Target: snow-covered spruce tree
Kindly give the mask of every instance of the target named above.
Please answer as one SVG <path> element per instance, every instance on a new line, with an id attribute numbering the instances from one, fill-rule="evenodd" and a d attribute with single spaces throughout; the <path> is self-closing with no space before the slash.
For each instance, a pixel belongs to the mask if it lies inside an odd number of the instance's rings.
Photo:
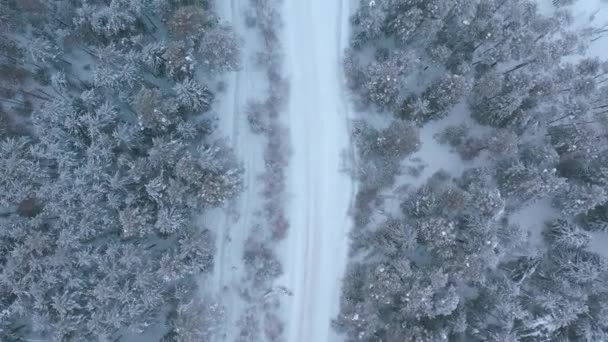
<path id="1" fill-rule="evenodd" d="M 469 161 L 478 157 L 487 147 L 479 137 L 468 136 L 470 129 L 465 123 L 458 126 L 450 126 L 435 136 L 438 142 L 442 144 L 448 144 L 453 148 L 452 151 L 458 153 L 464 161 Z"/>
<path id="2" fill-rule="evenodd" d="M 363 121 L 356 121 L 353 126 L 352 134 L 357 151 L 361 159 L 361 161 L 354 172 L 355 177 L 359 178 L 365 186 L 369 188 L 377 189 L 392 183 L 395 177 L 399 172 L 399 162 L 408 155 L 418 150 L 419 146 L 418 135 L 415 127 L 405 121 L 399 120 L 395 120 L 390 126 L 381 131 L 378 130 Z"/>
<path id="3" fill-rule="evenodd" d="M 590 210 L 582 217 L 582 221 L 585 228 L 590 231 L 608 231 L 608 203 L 604 203 L 594 207 Z"/>
<path id="4" fill-rule="evenodd" d="M 215 237 L 207 227 L 197 225 L 197 216 L 207 208 L 221 206 L 241 190 L 240 166 L 224 143 L 211 137 L 213 117 L 208 113 L 214 97 L 198 78 L 214 77 L 204 70 L 194 73 L 199 64 L 200 36 L 220 27 L 209 3 L 177 0 L 139 1 L 110 0 L 85 2 L 59 1 L 39 3 L 9 2 L 10 13 L 19 14 L 20 27 L 2 25 L 0 62 L 2 95 L 0 111 L 3 120 L 0 129 L 0 167 L 2 171 L 0 205 L 0 340 L 19 341 L 33 333 L 45 339 L 57 341 L 97 341 L 120 340 L 123 333 L 139 333 L 153 326 L 164 326 L 165 315 L 169 309 L 168 341 L 199 341 L 213 336 L 222 308 L 196 297 L 195 277 L 210 271 L 213 261 Z M 234 38 L 224 37 L 231 54 L 238 50 Z M 237 64 L 238 56 L 226 56 L 230 65 Z M 0 17 L 4 13 L 5 2 L 0 5 Z M 167 40 L 158 39 L 168 29 Z M 199 22 L 198 13 L 208 19 Z M 175 289 L 187 286 L 189 291 Z"/>
<path id="5" fill-rule="evenodd" d="M 515 158 L 500 160 L 496 165 L 495 176 L 498 188 L 504 196 L 510 200 L 510 204 L 520 208 L 529 201 L 533 201 L 550 196 L 564 187 L 564 179 L 557 177 L 555 169 L 537 168 L 526 167 L 522 162 Z"/>
<path id="6" fill-rule="evenodd" d="M 174 118 L 172 114 L 175 114 L 177 107 L 175 100 L 163 100 L 163 96 L 161 92 L 158 88 L 150 88 L 143 87 L 132 97 L 131 104 L 137 116 L 138 124 L 143 129 L 148 129 L 154 131 L 164 131 L 171 123 Z"/>
<path id="7" fill-rule="evenodd" d="M 207 31 L 202 38 L 199 50 L 202 55 L 203 63 L 209 69 L 216 72 L 236 71 L 240 66 L 240 44 L 239 39 L 230 26 L 217 26 Z"/>
<path id="8" fill-rule="evenodd" d="M 551 140 L 551 143 L 559 155 L 570 155 L 578 153 L 582 153 L 589 156 L 596 152 L 600 139 L 593 128 L 585 125 L 558 125 L 548 127 L 548 134 Z"/>
<path id="9" fill-rule="evenodd" d="M 608 196 L 606 193 L 606 189 L 596 185 L 574 184 L 570 184 L 562 189 L 555 195 L 552 202 L 553 206 L 570 216 L 574 216 L 586 213 L 598 205 L 608 201 Z"/>
<path id="10" fill-rule="evenodd" d="M 534 84 L 529 75 L 523 72 L 514 72 L 505 76 L 499 75 L 497 80 L 492 74 L 485 75 L 474 87 L 470 105 L 472 112 L 472 116 L 481 123 L 499 128 L 503 128 L 516 125 L 523 125 L 529 121 L 526 100 Z"/>
<path id="11" fill-rule="evenodd" d="M 471 128 L 464 124 L 456 126 L 449 126 L 434 137 L 442 144 L 449 144 L 460 155 L 463 160 L 472 160 L 478 157 L 483 151 L 487 151 L 491 158 L 496 159 L 508 158 L 517 154 L 518 147 L 517 143 L 518 137 L 514 132 L 506 129 L 500 129 L 480 137 L 469 136 Z"/>
<path id="12" fill-rule="evenodd" d="M 353 27 L 352 40 L 351 45 L 355 47 L 362 47 L 369 42 L 383 37 L 384 23 L 387 16 L 387 10 L 389 7 L 389 2 L 383 1 L 372 2 L 361 2 L 359 9 L 351 18 L 351 23 Z"/>
<path id="13" fill-rule="evenodd" d="M 205 34 L 205 28 L 211 21 L 215 20 L 212 14 L 200 6 L 196 5 L 187 5 L 183 6 L 176 6 L 175 10 L 171 12 L 168 22 L 168 27 L 171 34 L 178 37 L 182 38 L 190 36 L 195 36 Z"/>
<path id="14" fill-rule="evenodd" d="M 518 146 L 518 156 L 521 163 L 526 167 L 551 171 L 559 162 L 559 156 L 553 147 L 545 141 L 538 142 L 529 142 L 523 143 Z"/>
<path id="15" fill-rule="evenodd" d="M 365 242 L 369 243 L 370 239 L 377 248 L 373 253 L 380 253 L 378 255 L 399 258 L 404 256 L 402 255 L 412 248 L 415 241 L 415 231 L 413 227 L 402 221 L 391 217 L 389 217 L 381 224 L 379 228 L 368 236 Z"/>
<path id="16" fill-rule="evenodd" d="M 543 232 L 544 237 L 552 246 L 568 248 L 584 248 L 588 246 L 591 238 L 588 232 L 581 229 L 578 225 L 563 219 L 560 219 L 548 224 Z"/>
<path id="17" fill-rule="evenodd" d="M 399 115 L 405 119 L 413 121 L 419 124 L 423 124 L 429 121 L 444 118 L 448 113 L 450 109 L 460 101 L 462 97 L 467 95 L 470 91 L 472 86 L 466 76 L 449 74 L 432 83 L 426 91 L 419 96 L 412 96 L 406 99 L 400 107 Z"/>
<path id="18" fill-rule="evenodd" d="M 372 104 L 381 109 L 389 109 L 394 107 L 398 101 L 400 92 L 403 86 L 401 81 L 414 64 L 413 56 L 399 52 L 396 53 L 376 54 L 376 59 L 364 67 L 362 67 L 360 85 L 358 85 L 364 99 L 364 105 Z"/>
<path id="19" fill-rule="evenodd" d="M 208 89 L 192 79 L 187 79 L 177 84 L 173 89 L 175 92 L 178 105 L 187 111 L 196 112 L 203 111 L 203 112 L 208 110 L 214 95 Z"/>
<path id="20" fill-rule="evenodd" d="M 596 155 L 592 155 L 587 167 L 585 168 L 585 172 L 589 183 L 596 184 L 604 187 L 608 186 L 608 149 L 604 149 Z"/>
<path id="21" fill-rule="evenodd" d="M 351 134 L 359 161 L 352 173 L 361 183 L 361 190 L 356 197 L 356 207 L 355 220 L 358 225 L 362 225 L 369 220 L 371 203 L 382 188 L 391 185 L 394 181 L 396 176 L 401 173 L 400 164 L 402 160 L 419 149 L 419 138 L 417 128 L 407 121 L 396 119 L 385 130 L 379 130 L 362 120 L 353 121 Z"/>

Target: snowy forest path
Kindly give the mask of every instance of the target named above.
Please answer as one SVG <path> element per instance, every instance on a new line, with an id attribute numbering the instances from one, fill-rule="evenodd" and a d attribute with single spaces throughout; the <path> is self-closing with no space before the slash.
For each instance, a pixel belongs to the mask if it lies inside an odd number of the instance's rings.
<path id="1" fill-rule="evenodd" d="M 242 163 L 244 171 L 243 177 L 244 190 L 234 202 L 210 215 L 204 224 L 217 230 L 217 250 L 213 272 L 207 281 L 205 288 L 220 300 L 225 309 L 225 323 L 216 337 L 216 341 L 235 341 L 239 331 L 238 321 L 247 305 L 242 296 L 245 267 L 242 260 L 244 244 L 257 217 L 261 205 L 259 176 L 265 169 L 263 157 L 264 145 L 262 138 L 250 130 L 245 109 L 249 100 L 263 98 L 265 89 L 259 85 L 264 78 L 264 74 L 257 65 L 253 57 L 257 51 L 259 43 L 255 37 L 256 31 L 246 28 L 244 14 L 248 8 L 248 3 L 236 0 L 218 1 L 218 11 L 221 17 L 232 25 L 242 41 L 242 64 L 239 70 L 228 75 L 225 86 L 225 93 L 217 109 L 220 114 L 218 122 L 219 131 L 233 149 L 237 157 Z"/>
<path id="2" fill-rule="evenodd" d="M 341 170 L 344 153 L 350 151 L 350 143 L 348 127 L 348 108 L 342 80 L 341 61 L 348 30 L 348 0 L 330 1 L 322 0 L 292 1 L 284 2 L 283 15 L 284 24 L 283 41 L 286 71 L 290 82 L 290 97 L 285 120 L 290 130 L 290 144 L 293 152 L 287 174 L 287 191 L 290 198 L 287 210 L 290 226 L 289 234 L 284 245 L 284 265 L 285 273 L 278 281 L 292 291 L 294 295 L 285 299 L 286 342 L 321 342 L 338 340 L 331 330 L 331 319 L 337 315 L 342 277 L 347 259 L 348 235 L 351 222 L 348 214 L 354 185 L 350 177 Z"/>

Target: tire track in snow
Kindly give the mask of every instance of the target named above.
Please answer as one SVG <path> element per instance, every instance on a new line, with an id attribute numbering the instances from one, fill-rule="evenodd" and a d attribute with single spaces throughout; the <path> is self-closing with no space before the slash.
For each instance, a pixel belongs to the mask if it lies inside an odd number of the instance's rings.
<path id="1" fill-rule="evenodd" d="M 337 337 L 331 332 L 331 319 L 337 314 L 342 275 L 346 261 L 348 234 L 351 222 L 348 213 L 353 191 L 353 184 L 350 178 L 341 171 L 342 152 L 350 149 L 347 115 L 348 106 L 342 86 L 341 53 L 348 26 L 344 21 L 348 10 L 348 2 L 316 0 L 298 1 L 292 0 L 285 3 L 283 13 L 285 28 L 283 40 L 286 52 L 286 67 L 291 87 L 287 119 L 290 129 L 293 154 L 288 172 L 288 192 L 291 196 L 288 211 L 290 223 L 290 230 L 284 253 L 285 276 L 278 280 L 292 290 L 293 296 L 286 299 L 286 342 L 317 342 L 336 341 Z"/>

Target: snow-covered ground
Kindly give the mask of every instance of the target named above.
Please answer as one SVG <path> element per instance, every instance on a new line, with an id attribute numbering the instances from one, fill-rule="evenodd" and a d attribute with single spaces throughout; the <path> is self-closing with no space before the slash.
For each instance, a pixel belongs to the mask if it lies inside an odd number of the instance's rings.
<path id="1" fill-rule="evenodd" d="M 348 213 L 354 188 L 353 182 L 348 175 L 340 171 L 343 152 L 350 150 L 348 127 L 349 108 L 342 80 L 341 64 L 342 52 L 348 41 L 348 20 L 350 4 L 347 0 L 330 1 L 320 0 L 294 1 L 285 1 L 282 13 L 285 25 L 282 36 L 285 53 L 285 69 L 290 82 L 290 99 L 284 123 L 290 128 L 292 155 L 288 172 L 288 191 L 289 201 L 287 211 L 290 223 L 289 233 L 282 250 L 285 273 L 277 282 L 291 290 L 294 294 L 284 299 L 285 338 L 287 342 L 322 342 L 339 340 L 331 330 L 331 319 L 337 315 L 341 285 L 341 279 L 347 259 L 348 237 L 351 221 Z"/>
<path id="2" fill-rule="evenodd" d="M 260 189 L 257 178 L 264 170 L 263 152 L 264 144 L 261 136 L 251 133 L 244 110 L 248 99 L 262 98 L 266 92 L 264 72 L 254 62 L 252 56 L 259 45 L 255 32 L 245 27 L 244 12 L 248 7 L 248 2 L 235 0 L 217 1 L 217 11 L 222 19 L 230 22 L 243 42 L 242 68 L 237 72 L 229 74 L 226 81 L 226 93 L 222 95 L 217 107 L 219 118 L 218 134 L 226 138 L 229 145 L 233 148 L 238 159 L 244 164 L 244 191 L 234 202 L 225 207 L 205 215 L 206 220 L 202 224 L 216 232 L 218 250 L 216 255 L 213 273 L 205 281 L 203 288 L 224 306 L 226 310 L 225 323 L 217 337 L 218 341 L 233 341 L 238 333 L 237 322 L 245 306 L 244 301 L 239 294 L 242 289 L 244 272 L 242 259 L 244 242 L 248 235 L 262 202 L 259 195 Z"/>
<path id="3" fill-rule="evenodd" d="M 441 170 L 448 172 L 452 177 L 458 177 L 463 173 L 466 168 L 483 166 L 487 164 L 487 160 L 481 157 L 472 162 L 465 163 L 457 153 L 450 151 L 453 149 L 446 144 L 442 144 L 436 139 L 436 135 L 442 132 L 449 126 L 457 126 L 464 123 L 477 130 L 478 135 L 484 133 L 484 128 L 475 123 L 464 103 L 460 103 L 453 108 L 447 117 L 437 121 L 432 121 L 424 125 L 419 131 L 420 145 L 420 149 L 409 157 L 401 164 L 405 167 L 415 167 L 418 165 L 424 165 L 424 167 L 418 176 L 413 176 L 405 174 L 397 178 L 394 188 L 398 188 L 405 185 L 415 188 L 422 186 L 432 175 Z"/>
<path id="4" fill-rule="evenodd" d="M 531 204 L 513 213 L 509 217 L 509 221 L 520 226 L 524 230 L 530 233 L 529 240 L 528 242 L 533 246 L 537 246 L 542 247 L 544 244 L 543 238 L 541 234 L 546 224 L 558 218 L 559 218 L 559 211 L 552 207 L 550 199 L 546 198 Z"/>

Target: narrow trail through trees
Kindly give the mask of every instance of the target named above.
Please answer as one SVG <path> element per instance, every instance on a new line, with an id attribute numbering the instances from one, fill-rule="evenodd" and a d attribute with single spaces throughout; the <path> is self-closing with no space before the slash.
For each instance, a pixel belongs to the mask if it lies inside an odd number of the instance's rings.
<path id="1" fill-rule="evenodd" d="M 263 146 L 260 138 L 250 131 L 246 116 L 245 108 L 248 100 L 263 96 L 265 89 L 259 89 L 259 80 L 263 76 L 252 57 L 256 48 L 255 32 L 246 27 L 243 17 L 248 3 L 234 0 L 218 1 L 218 11 L 234 28 L 243 41 L 242 56 L 242 64 L 240 70 L 230 75 L 226 82 L 226 93 L 217 110 L 221 115 L 218 123 L 220 132 L 226 135 L 227 141 L 243 164 L 245 190 L 231 205 L 208 216 L 203 224 L 218 228 L 217 237 L 217 251 L 214 269 L 206 287 L 221 301 L 226 310 L 223 328 L 216 337 L 216 341 L 234 341 L 239 331 L 238 321 L 246 305 L 240 295 L 243 283 L 244 267 L 242 259 L 244 242 L 248 236 L 260 203 L 258 175 L 264 171 Z"/>

